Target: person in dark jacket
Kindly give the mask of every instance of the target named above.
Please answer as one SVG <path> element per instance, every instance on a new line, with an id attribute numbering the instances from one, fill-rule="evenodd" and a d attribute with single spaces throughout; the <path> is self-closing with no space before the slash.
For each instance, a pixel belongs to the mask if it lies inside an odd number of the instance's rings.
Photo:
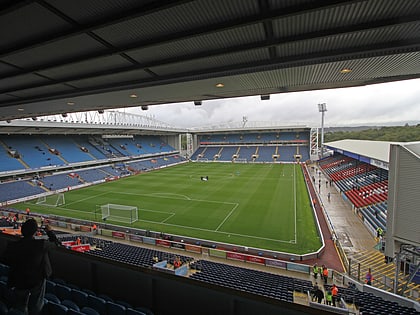
<path id="1" fill-rule="evenodd" d="M 21 230 L 22 238 L 15 242 L 10 242 L 3 255 L 3 261 L 10 266 L 8 281 L 8 286 L 12 289 L 14 298 L 12 307 L 22 311 L 26 314 L 31 315 L 36 315 L 40 314 L 43 307 L 46 284 L 46 279 L 51 275 L 52 271 L 51 265 L 48 254 L 50 248 L 59 243 L 55 234 L 51 229 L 49 225 L 45 226 L 45 230 L 48 236 L 48 240 L 44 239 L 34 238 L 38 231 L 38 225 L 35 219 L 31 218 L 22 224 Z"/>

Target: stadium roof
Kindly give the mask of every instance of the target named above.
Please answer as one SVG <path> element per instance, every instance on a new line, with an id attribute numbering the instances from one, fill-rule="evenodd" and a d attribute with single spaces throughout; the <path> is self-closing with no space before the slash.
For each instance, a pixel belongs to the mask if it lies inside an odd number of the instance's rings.
<path id="1" fill-rule="evenodd" d="M 345 151 L 384 162 L 389 163 L 390 144 L 399 142 L 374 141 L 364 140 L 354 140 L 349 139 L 345 140 L 341 140 L 332 142 L 325 143 L 326 146 L 332 148 Z"/>
<path id="2" fill-rule="evenodd" d="M 286 0 L 282 1 L 264 0 L 158 0 L 137 1 L 133 0 L 86 0 L 78 2 L 63 0 L 24 1 L 5 0 L 0 3 L 0 121 L 42 115 L 186 101 L 197 101 L 251 95 L 267 95 L 275 93 L 365 85 L 420 77 L 420 0 Z"/>

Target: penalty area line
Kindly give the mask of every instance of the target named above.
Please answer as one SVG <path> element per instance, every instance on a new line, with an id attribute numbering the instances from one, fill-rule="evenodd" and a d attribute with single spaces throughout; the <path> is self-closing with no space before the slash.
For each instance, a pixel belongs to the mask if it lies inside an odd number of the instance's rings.
<path id="1" fill-rule="evenodd" d="M 232 214 L 234 211 L 239 205 L 237 202 L 234 207 L 232 209 L 224 219 L 215 230 L 217 233 L 220 228 Z"/>

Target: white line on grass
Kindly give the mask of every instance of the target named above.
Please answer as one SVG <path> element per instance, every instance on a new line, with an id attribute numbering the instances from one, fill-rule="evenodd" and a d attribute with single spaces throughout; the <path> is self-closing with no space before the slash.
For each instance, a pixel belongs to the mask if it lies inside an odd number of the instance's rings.
<path id="1" fill-rule="evenodd" d="M 122 194 L 139 196 L 152 197 L 157 198 L 174 199 L 181 200 L 196 201 L 209 203 L 226 204 L 232 205 L 236 205 L 238 203 L 230 202 L 216 201 L 212 200 L 194 199 L 188 197 L 183 195 L 174 194 L 168 193 L 169 194 L 163 193 L 141 194 L 135 193 L 122 192 L 118 192 L 118 194 Z M 183 196 L 184 198 L 175 198 L 171 196 Z M 189 199 L 185 199 L 185 198 L 187 198 Z"/>
<path id="2" fill-rule="evenodd" d="M 219 229 L 226 221 L 232 214 L 234 211 L 239 205 L 237 202 L 232 209 L 224 219 L 219 225 L 216 229 L 215 231 L 218 231 Z"/>
<path id="3" fill-rule="evenodd" d="M 164 223 L 175 215 L 175 213 L 172 214 L 162 221 L 160 222 L 161 224 Z"/>
<path id="4" fill-rule="evenodd" d="M 153 210 L 141 208 L 139 208 L 138 211 L 153 212 L 157 213 L 161 213 L 172 214 L 170 215 L 175 214 L 174 212 L 170 212 L 164 211 Z"/>
<path id="5" fill-rule="evenodd" d="M 255 239 L 271 241 L 273 242 L 286 243 L 292 244 L 295 242 L 293 240 L 289 240 L 289 241 L 274 239 L 249 235 L 238 234 L 229 232 L 223 232 L 219 231 L 200 228 L 194 227 L 175 224 L 165 223 L 160 223 L 155 221 L 145 220 L 138 220 L 138 221 L 150 223 L 155 224 L 161 224 L 169 226 L 180 227 L 186 229 L 188 229 L 202 231 L 221 234 L 231 235 L 238 236 L 246 238 L 251 238 Z"/>
<path id="6" fill-rule="evenodd" d="M 158 196 L 162 196 L 162 197 L 169 196 L 170 199 L 173 196 L 180 196 L 184 198 L 178 198 L 181 199 L 191 200 L 192 199 L 188 197 L 188 196 L 180 194 L 168 193 L 150 193 L 152 194 L 148 194 L 146 195 Z M 177 198 L 173 198 L 171 199 L 175 199 Z M 169 197 L 165 197 L 167 198 Z"/>
<path id="7" fill-rule="evenodd" d="M 68 206 L 66 205 L 71 205 L 76 203 L 80 203 L 79 202 L 91 199 L 96 198 L 103 195 L 108 194 L 108 192 L 105 192 L 91 196 L 81 199 L 78 200 L 74 202 L 67 203 L 64 205 Z"/>

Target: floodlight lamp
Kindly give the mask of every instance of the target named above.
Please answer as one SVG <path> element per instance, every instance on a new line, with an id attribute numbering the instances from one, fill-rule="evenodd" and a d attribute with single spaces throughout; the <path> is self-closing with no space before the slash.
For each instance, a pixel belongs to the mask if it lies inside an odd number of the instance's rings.
<path id="1" fill-rule="evenodd" d="M 320 103 L 319 105 L 318 103 L 319 112 L 323 112 L 327 111 L 326 104 L 327 103 Z"/>

